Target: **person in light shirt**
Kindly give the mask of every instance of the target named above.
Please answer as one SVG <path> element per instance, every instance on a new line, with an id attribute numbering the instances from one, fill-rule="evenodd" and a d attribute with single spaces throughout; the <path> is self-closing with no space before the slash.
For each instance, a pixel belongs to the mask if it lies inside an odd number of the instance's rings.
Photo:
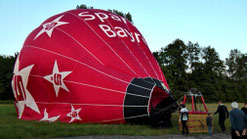
<path id="1" fill-rule="evenodd" d="M 182 109 L 180 110 L 181 118 L 180 116 L 181 119 L 183 131 L 182 134 L 184 134 L 186 129 L 186 135 L 187 134 L 189 134 L 187 124 L 188 118 L 189 120 L 188 110 L 185 106 L 184 104 L 181 105 Z"/>

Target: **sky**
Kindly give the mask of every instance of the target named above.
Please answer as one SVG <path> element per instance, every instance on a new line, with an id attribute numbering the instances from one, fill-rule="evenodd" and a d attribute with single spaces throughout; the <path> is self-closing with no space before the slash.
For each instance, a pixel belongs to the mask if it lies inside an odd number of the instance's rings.
<path id="1" fill-rule="evenodd" d="M 72 0 L 0 0 L 0 55 L 14 55 L 14 53 L 20 51 L 24 42 L 28 35 L 44 21 L 54 15 L 70 10 L 75 9 L 77 5 L 84 4 L 88 6 L 92 6 L 96 9 L 101 9 L 105 10 L 110 9 L 115 9 L 125 13 L 129 12 L 131 13 L 134 24 L 142 34 L 146 40 L 150 49 L 152 52 L 161 50 L 161 48 L 166 46 L 178 38 L 182 40 L 187 44 L 189 40 L 193 43 L 199 43 L 200 46 L 205 47 L 210 46 L 216 49 L 220 56 L 220 59 L 225 60 L 232 49 L 238 49 L 243 53 L 247 53 L 247 0 L 151 0 Z"/>

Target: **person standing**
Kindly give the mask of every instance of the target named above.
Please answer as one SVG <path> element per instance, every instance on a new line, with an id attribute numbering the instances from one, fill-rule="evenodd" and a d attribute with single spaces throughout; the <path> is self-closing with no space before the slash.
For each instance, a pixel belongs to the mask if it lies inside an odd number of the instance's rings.
<path id="1" fill-rule="evenodd" d="M 241 109 L 245 114 L 246 116 L 247 114 L 247 101 L 245 101 L 244 107 L 241 108 Z"/>
<path id="2" fill-rule="evenodd" d="M 230 112 L 230 117 L 231 129 L 231 133 L 232 139 L 239 139 L 239 138 L 243 139 L 247 139 L 246 133 L 247 127 L 247 117 L 244 113 L 244 112 L 238 109 L 238 104 L 237 102 L 233 102 L 231 105 L 232 109 Z"/>
<path id="3" fill-rule="evenodd" d="M 184 104 L 181 105 L 182 109 L 180 110 L 181 118 L 180 116 L 181 119 L 183 132 L 181 133 L 184 134 L 185 132 L 186 129 L 186 134 L 190 133 L 188 131 L 187 122 L 189 118 L 188 111 L 188 110 L 185 106 Z"/>
<path id="4" fill-rule="evenodd" d="M 222 132 L 226 132 L 225 123 L 226 118 L 230 117 L 229 116 L 229 114 L 227 108 L 222 102 L 223 101 L 219 101 L 218 104 L 219 104 L 217 110 L 214 114 L 220 113 L 219 114 L 219 125 L 222 131 Z"/>
<path id="5" fill-rule="evenodd" d="M 208 130 L 209 136 L 212 136 L 212 118 L 211 113 L 208 113 L 208 115 L 206 119 L 206 123 L 208 127 Z"/>

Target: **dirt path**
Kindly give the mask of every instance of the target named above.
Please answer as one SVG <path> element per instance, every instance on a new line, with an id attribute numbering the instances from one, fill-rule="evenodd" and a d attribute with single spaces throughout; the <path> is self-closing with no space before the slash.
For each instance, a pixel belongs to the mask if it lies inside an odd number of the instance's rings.
<path id="1" fill-rule="evenodd" d="M 207 136 L 209 135 L 203 134 L 191 134 L 187 136 L 185 135 L 171 134 L 167 135 L 155 136 L 125 136 L 121 135 L 109 136 L 79 136 L 75 137 L 59 138 L 55 138 L 58 139 L 231 139 L 231 135 L 228 133 L 225 134 L 221 133 L 215 133 L 217 134 L 213 134 L 212 137 Z"/>

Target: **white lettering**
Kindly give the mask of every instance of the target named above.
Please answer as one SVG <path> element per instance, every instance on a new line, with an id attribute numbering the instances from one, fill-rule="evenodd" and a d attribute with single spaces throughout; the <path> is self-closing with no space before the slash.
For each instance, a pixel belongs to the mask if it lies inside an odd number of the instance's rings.
<path id="1" fill-rule="evenodd" d="M 107 14 L 103 13 L 93 13 L 102 21 L 100 22 L 104 22 L 104 19 L 107 19 L 109 16 Z"/>
<path id="2" fill-rule="evenodd" d="M 111 14 L 110 14 L 112 19 L 117 20 L 115 21 L 120 21 L 121 23 L 121 18 L 120 20 L 119 16 Z"/>
<path id="3" fill-rule="evenodd" d="M 131 38 L 131 41 L 134 42 L 135 42 L 135 40 L 133 36 L 133 35 L 132 31 L 131 33 L 127 31 L 129 30 L 125 29 L 124 29 Z"/>
<path id="4" fill-rule="evenodd" d="M 135 32 L 134 35 L 135 33 L 135 37 L 138 43 L 140 43 L 139 35 L 140 37 L 141 35 Z"/>
<path id="5" fill-rule="evenodd" d="M 83 20 L 94 20 L 95 18 L 96 17 L 90 14 L 85 14 L 89 12 L 82 12 L 78 14 L 78 16 L 83 17 L 89 17 L 91 18 L 86 18 Z"/>
<path id="6" fill-rule="evenodd" d="M 125 31 L 120 27 L 114 27 L 114 28 L 116 31 L 118 36 L 121 37 L 128 37 Z"/>
<path id="7" fill-rule="evenodd" d="M 127 24 L 126 19 L 123 17 L 121 17 L 121 18 L 125 24 Z"/>
<path id="8" fill-rule="evenodd" d="M 116 37 L 116 33 L 112 30 L 111 29 L 108 25 L 100 24 L 99 25 L 99 26 L 104 32 L 108 37 Z"/>

